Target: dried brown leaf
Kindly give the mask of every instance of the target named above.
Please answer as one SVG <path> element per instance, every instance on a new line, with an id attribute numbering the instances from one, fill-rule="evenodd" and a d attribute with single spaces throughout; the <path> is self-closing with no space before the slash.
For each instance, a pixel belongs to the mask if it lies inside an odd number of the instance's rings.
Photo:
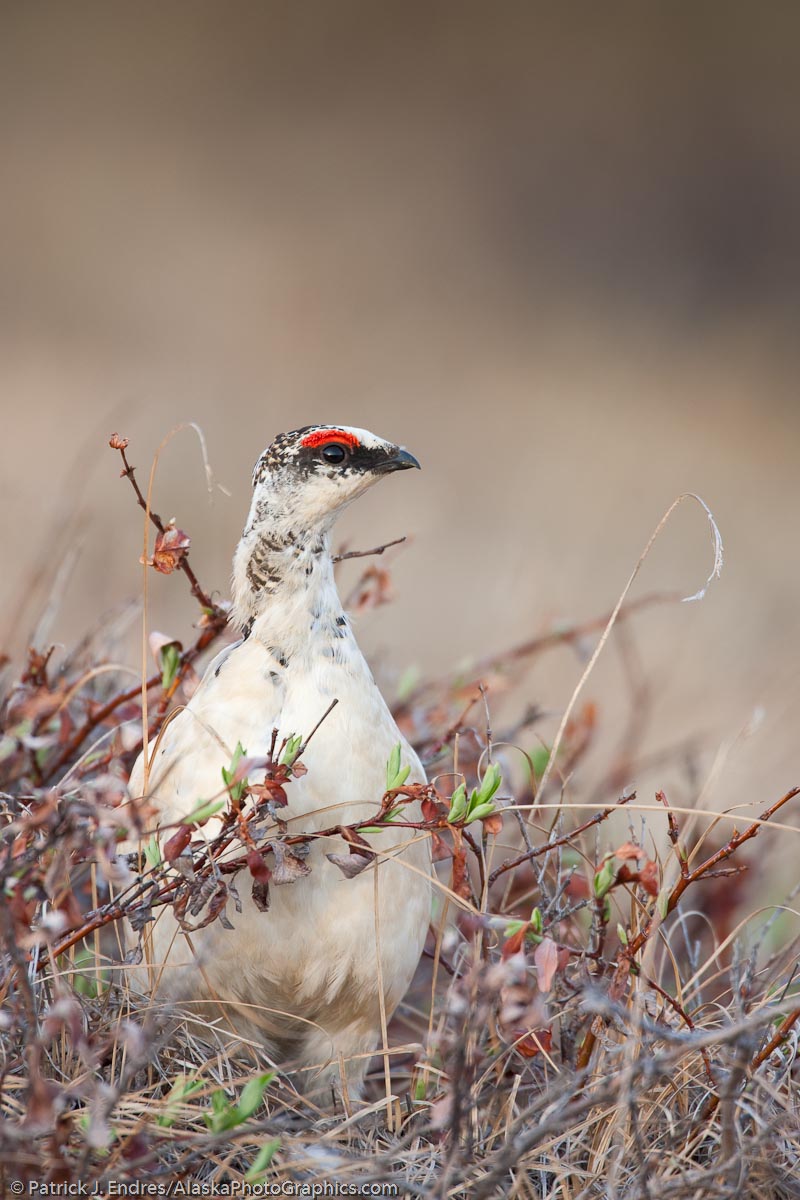
<path id="1" fill-rule="evenodd" d="M 502 832 L 503 824 L 503 815 L 498 811 L 482 819 L 484 829 L 488 835 L 498 835 Z"/>
<path id="2" fill-rule="evenodd" d="M 345 877 L 349 878 L 353 878 L 360 874 L 369 866 L 374 854 L 369 858 L 364 857 L 356 853 L 351 853 L 346 855 L 334 853 L 330 853 L 326 854 L 326 858 L 341 870 Z"/>
<path id="3" fill-rule="evenodd" d="M 188 551 L 191 543 L 190 537 L 183 531 L 170 524 L 163 532 L 159 532 L 156 538 L 152 559 L 152 565 L 159 573 L 170 574 L 178 567 Z"/>
<path id="4" fill-rule="evenodd" d="M 288 850 L 282 842 L 276 841 L 271 843 L 271 845 L 275 859 L 275 865 L 272 871 L 272 881 L 277 885 L 291 883 L 299 878 L 310 875 L 310 867 L 299 858 Z"/>

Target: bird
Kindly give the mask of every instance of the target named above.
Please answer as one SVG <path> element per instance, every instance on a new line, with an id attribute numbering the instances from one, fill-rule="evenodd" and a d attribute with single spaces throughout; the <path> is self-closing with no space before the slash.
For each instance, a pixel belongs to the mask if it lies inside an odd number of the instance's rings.
<path id="1" fill-rule="evenodd" d="M 254 465 L 252 505 L 233 559 L 231 620 L 241 635 L 210 662 L 194 694 L 161 733 L 139 757 L 128 781 L 131 799 L 148 801 L 164 838 L 205 799 L 220 794 L 223 768 L 229 769 L 238 745 L 250 760 L 291 738 L 310 738 L 302 753 L 305 769 L 286 788 L 287 807 L 278 810 L 289 834 L 308 833 L 364 821 L 376 812 L 386 788 L 387 762 L 393 755 L 408 784 L 427 781 L 420 759 L 398 728 L 354 636 L 335 584 L 330 531 L 344 508 L 390 474 L 421 466 L 405 448 L 357 427 L 314 424 L 277 436 Z M 341 836 L 312 839 L 303 874 L 286 886 L 270 886 L 267 911 L 257 905 L 248 886 L 238 888 L 242 912 L 229 912 L 226 919 L 187 934 L 168 904 L 154 910 L 145 967 L 134 968 L 136 986 L 232 1036 L 258 1043 L 304 1095 L 361 1097 L 368 1062 L 388 1021 L 410 985 L 423 950 L 431 911 L 431 854 L 429 837 L 405 825 L 368 835 L 376 856 L 365 870 L 349 879 L 326 854 L 345 849 Z M 402 810 L 404 823 L 422 819 L 418 799 Z M 208 839 L 221 828 L 215 816 L 202 827 Z"/>

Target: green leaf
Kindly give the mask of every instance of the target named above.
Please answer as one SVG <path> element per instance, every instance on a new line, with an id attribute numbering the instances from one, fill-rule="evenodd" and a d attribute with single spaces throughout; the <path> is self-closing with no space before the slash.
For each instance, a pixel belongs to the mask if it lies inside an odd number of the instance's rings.
<path id="1" fill-rule="evenodd" d="M 178 644 L 173 642 L 163 646 L 159 653 L 159 659 L 162 671 L 162 687 L 165 691 L 172 685 L 179 669 L 181 658 L 181 653 Z"/>
<path id="2" fill-rule="evenodd" d="M 448 815 L 448 822 L 453 823 L 461 819 L 466 814 L 467 808 L 467 802 L 466 785 L 462 782 L 455 790 L 451 797 L 451 806 Z"/>
<path id="3" fill-rule="evenodd" d="M 222 1132 L 236 1124 L 235 1111 L 230 1104 L 223 1089 L 217 1089 L 211 1096 L 211 1111 L 203 1114 L 204 1121 L 211 1132 L 218 1133 Z"/>
<path id="4" fill-rule="evenodd" d="M 496 811 L 496 806 L 490 801 L 485 803 L 479 803 L 474 807 L 470 806 L 467 817 L 468 823 L 487 817 Z"/>
<path id="5" fill-rule="evenodd" d="M 276 1138 L 267 1142 L 261 1149 L 245 1175 L 245 1181 L 251 1184 L 261 1182 L 269 1166 L 276 1151 L 280 1148 L 281 1138 Z"/>
<path id="6" fill-rule="evenodd" d="M 621 923 L 617 923 L 616 931 L 620 942 L 623 946 L 628 946 L 628 937 L 627 933 L 625 929 Z"/>
<path id="7" fill-rule="evenodd" d="M 154 870 L 158 868 L 161 864 L 162 860 L 160 845 L 157 836 L 153 835 L 143 849 L 146 864 L 149 869 Z"/>
<path id="8" fill-rule="evenodd" d="M 401 743 L 397 742 L 391 753 L 387 764 L 386 783 L 386 790 L 389 791 L 400 787 L 404 784 L 410 773 L 410 766 L 401 767 Z"/>
<path id="9" fill-rule="evenodd" d="M 299 754 L 302 743 L 302 735 L 292 735 L 287 739 L 285 747 L 280 759 L 280 763 L 288 767 L 294 763 Z"/>
<path id="10" fill-rule="evenodd" d="M 479 803 L 484 804 L 491 800 L 501 785 L 502 779 L 502 775 L 501 770 L 498 764 L 493 763 L 488 766 L 485 774 L 477 793 L 473 793 Z"/>
<path id="11" fill-rule="evenodd" d="M 549 746 L 538 744 L 531 752 L 529 756 L 531 761 L 536 780 L 540 780 L 546 769 L 549 762 L 551 751 Z"/>
<path id="12" fill-rule="evenodd" d="M 601 867 L 594 876 L 593 887 L 594 896 L 599 900 L 604 898 L 610 889 L 614 882 L 616 877 L 616 868 L 613 856 L 608 856 Z"/>
<path id="13" fill-rule="evenodd" d="M 269 1072 L 252 1078 L 245 1086 L 238 1103 L 234 1105 L 229 1101 L 224 1089 L 217 1089 L 211 1096 L 211 1111 L 203 1114 L 206 1125 L 213 1133 L 220 1133 L 234 1128 L 245 1121 L 256 1112 L 262 1101 L 264 1092 L 274 1076 L 274 1072 Z"/>
<path id="14" fill-rule="evenodd" d="M 225 806 L 226 801 L 221 799 L 216 801 L 203 801 L 183 819 L 183 824 L 201 824 Z"/>
<path id="15" fill-rule="evenodd" d="M 246 752 L 238 740 L 229 768 L 221 768 L 222 779 L 229 791 L 232 799 L 236 802 L 240 801 L 248 785 L 247 778 L 234 782 L 238 766 L 242 759 L 246 756 Z"/>
<path id="16" fill-rule="evenodd" d="M 398 742 L 394 747 L 390 755 L 387 766 L 387 790 L 391 790 L 393 786 L 393 782 L 400 768 L 401 752 L 401 744 Z"/>
<path id="17" fill-rule="evenodd" d="M 236 1111 L 240 1120 L 245 1120 L 254 1114 L 260 1106 L 265 1091 L 275 1076 L 275 1072 L 267 1072 L 251 1078 L 243 1089 Z"/>
<path id="18" fill-rule="evenodd" d="M 532 928 L 532 932 L 536 934 L 541 934 L 543 929 L 543 921 L 541 912 L 538 907 L 534 907 L 531 913 L 530 922 Z"/>
<path id="19" fill-rule="evenodd" d="M 187 1100 L 204 1086 L 201 1080 L 190 1080 L 185 1076 L 181 1076 L 174 1083 L 164 1102 L 163 1110 L 156 1120 L 158 1126 L 168 1128 L 172 1126 L 179 1113 L 180 1105 Z"/>
<path id="20" fill-rule="evenodd" d="M 77 951 L 74 962 L 76 968 L 83 968 L 89 970 L 92 974 L 86 974 L 80 971 L 74 976 L 73 987 L 77 993 L 90 999 L 96 999 L 102 991 L 102 984 L 107 982 L 110 976 L 109 970 L 96 971 L 96 958 L 93 952 L 84 948 Z"/>

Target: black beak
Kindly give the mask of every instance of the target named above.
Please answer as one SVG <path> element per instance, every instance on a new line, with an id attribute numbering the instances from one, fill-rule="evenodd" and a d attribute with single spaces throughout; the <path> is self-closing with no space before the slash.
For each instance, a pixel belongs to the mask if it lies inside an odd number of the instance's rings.
<path id="1" fill-rule="evenodd" d="M 380 464 L 378 468 L 381 473 L 386 473 L 413 468 L 421 469 L 419 461 L 410 453 L 406 449 L 399 448 Z"/>

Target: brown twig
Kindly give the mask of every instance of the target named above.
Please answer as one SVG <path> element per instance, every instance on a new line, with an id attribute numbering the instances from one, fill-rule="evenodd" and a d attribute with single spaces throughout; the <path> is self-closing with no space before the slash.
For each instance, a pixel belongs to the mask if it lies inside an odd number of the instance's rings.
<path id="1" fill-rule="evenodd" d="M 115 434 L 110 443 L 120 453 L 124 466 L 121 476 L 129 479 L 139 505 L 160 533 L 166 533 L 166 527 L 158 514 L 148 507 L 147 501 L 140 488 L 135 476 L 135 468 L 129 464 L 125 451 L 127 444 L 126 439 L 117 439 Z M 202 588 L 188 561 L 188 552 L 185 552 L 177 564 L 188 580 L 192 594 L 210 617 L 220 616 L 225 622 L 228 618 Z"/>
<path id="2" fill-rule="evenodd" d="M 571 831 L 540 846 L 527 851 L 514 859 L 505 861 L 490 874 L 488 881 L 490 886 L 500 877 L 507 872 L 552 850 L 568 843 L 578 835 L 608 819 L 615 812 L 636 798 L 636 792 L 620 798 L 617 803 L 604 809 Z"/>
<path id="3" fill-rule="evenodd" d="M 340 553 L 331 557 L 334 564 L 351 559 L 372 556 L 380 556 L 389 548 L 403 543 L 407 540 L 407 536 L 402 536 L 372 549 L 360 551 L 349 551 Z"/>
<path id="4" fill-rule="evenodd" d="M 625 967 L 632 970 L 635 957 L 649 939 L 657 925 L 676 908 L 682 896 L 688 887 L 702 879 L 716 873 L 717 866 L 728 859 L 746 842 L 756 837 L 764 826 L 778 810 L 800 793 L 800 787 L 794 787 L 761 813 L 759 818 L 740 834 L 736 831 L 726 844 L 691 871 L 681 858 L 681 874 L 658 914 L 654 911 L 644 926 L 629 943 L 621 948 L 617 963 L 617 969 L 621 974 Z M 587 1068 L 596 1042 L 596 1035 L 591 1026 L 584 1036 L 577 1057 L 576 1064 L 579 1069 Z M 677 848 L 679 831 L 676 824 L 670 824 L 670 836 Z M 664 794 L 659 792 L 659 799 L 666 804 Z M 717 1107 L 718 1099 L 710 1111 Z"/>
<path id="5" fill-rule="evenodd" d="M 162 721 L 174 693 L 184 676 L 186 670 L 220 635 L 227 626 L 228 618 L 226 611 L 209 596 L 199 582 L 189 563 L 187 551 L 176 564 L 189 582 L 191 592 L 203 609 L 201 631 L 192 646 L 182 652 L 177 672 L 169 688 L 165 689 L 159 704 L 154 724 L 156 731 Z M 87 737 L 123 704 L 134 699 L 142 693 L 142 684 L 115 696 L 85 721 L 52 762 L 48 763 L 42 774 L 42 781 L 47 782 L 77 754 Z M 128 461 L 126 454 L 127 440 L 113 434 L 109 444 L 120 453 L 123 463 L 121 477 L 129 479 L 138 504 L 148 515 L 152 523 L 161 534 L 165 533 L 166 527 L 159 515 L 150 509 L 135 476 L 135 469 Z M 145 688 L 148 692 L 162 681 L 159 673 L 147 680 Z"/>

